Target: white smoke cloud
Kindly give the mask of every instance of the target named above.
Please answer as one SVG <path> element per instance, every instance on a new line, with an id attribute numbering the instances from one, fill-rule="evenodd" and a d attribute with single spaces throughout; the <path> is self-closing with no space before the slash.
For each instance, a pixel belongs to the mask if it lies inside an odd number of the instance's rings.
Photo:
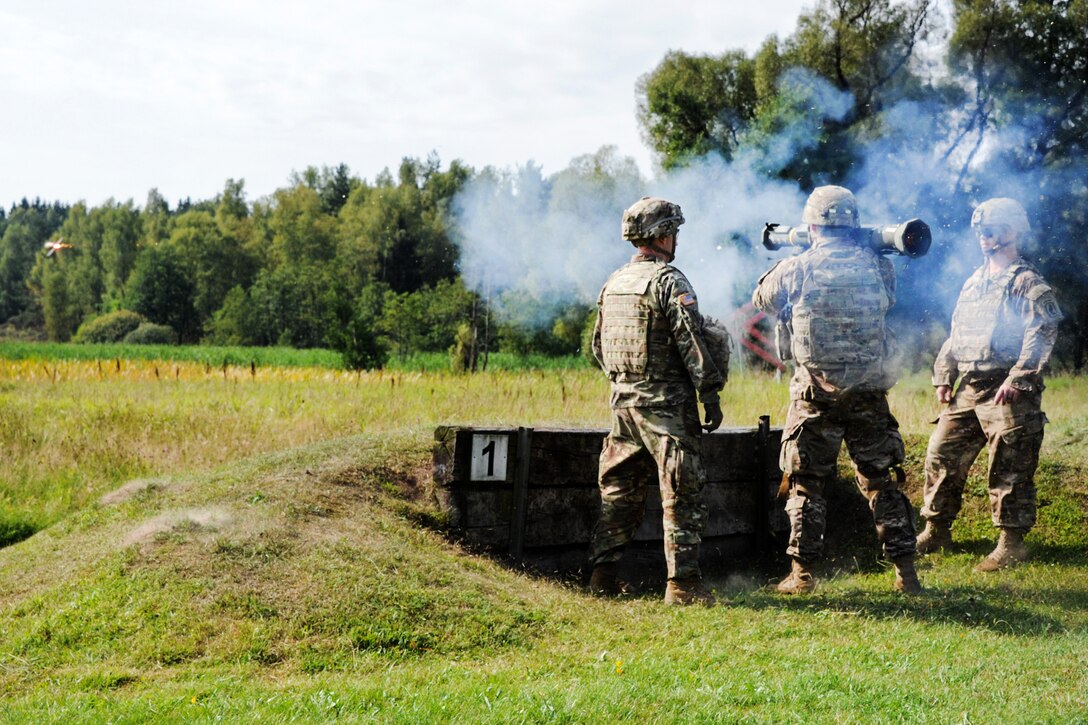
<path id="1" fill-rule="evenodd" d="M 810 72 L 796 69 L 783 75 L 781 88 L 800 112 L 773 133 L 749 133 L 733 161 L 712 154 L 646 182 L 634 166 L 605 155 L 605 173 L 595 173 L 582 156 L 568 170 L 546 179 L 532 163 L 509 172 L 489 170 L 470 182 L 454 204 L 462 245 L 462 274 L 467 284 L 494 299 L 511 290 L 535 300 L 544 323 L 557 301 L 593 303 L 606 277 L 632 254 L 632 249 L 619 235 L 621 211 L 643 195 L 662 196 L 681 205 L 685 216 L 674 264 L 692 280 L 704 312 L 724 320 L 748 300 L 760 275 L 789 251 L 767 252 L 759 243 L 765 222 L 798 225 L 806 194 L 795 181 L 778 179 L 767 173 L 816 146 L 824 120 L 843 119 L 855 103 L 853 97 Z M 993 195 L 1017 198 L 1031 211 L 1050 183 L 1086 184 L 1078 168 L 1063 176 L 1017 171 L 1008 165 L 1009 151 L 1024 148 L 1032 121 L 989 132 L 976 150 L 974 137 L 960 133 L 971 109 L 937 102 L 905 101 L 883 110 L 872 138 L 859 138 L 861 157 L 842 179 L 820 178 L 817 183 L 845 185 L 856 193 L 864 225 L 886 225 L 918 217 L 929 224 L 934 239 L 929 255 L 915 260 L 893 256 L 902 289 L 895 312 L 906 324 L 911 320 L 947 323 L 963 281 L 983 261 L 969 223 L 972 207 Z"/>
<path id="2" fill-rule="evenodd" d="M 715 317 L 727 318 L 752 288 L 768 258 L 758 243 L 765 221 L 795 219 L 805 198 L 795 184 L 762 179 L 750 163 L 728 163 L 717 157 L 707 157 L 651 183 L 629 175 L 614 184 L 602 183 L 602 179 L 572 174 L 543 179 L 537 166 L 528 165 L 511 172 L 482 174 L 469 183 L 456 200 L 455 211 L 462 243 L 461 272 L 466 284 L 494 300 L 511 290 L 531 296 L 545 308 L 559 300 L 593 303 L 606 277 L 633 254 L 633 247 L 619 236 L 622 211 L 643 195 L 661 196 L 681 205 L 686 221 L 680 232 L 676 265 L 686 273 L 697 291 L 702 309 Z"/>

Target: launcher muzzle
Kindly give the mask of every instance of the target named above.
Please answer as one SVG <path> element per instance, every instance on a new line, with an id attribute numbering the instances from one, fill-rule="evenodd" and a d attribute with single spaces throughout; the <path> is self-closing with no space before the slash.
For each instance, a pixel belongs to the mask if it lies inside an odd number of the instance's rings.
<path id="1" fill-rule="evenodd" d="M 861 240 L 879 254 L 889 254 L 894 253 L 912 258 L 925 256 L 932 242 L 930 229 L 926 223 L 919 219 L 912 219 L 898 225 L 862 226 L 856 232 Z M 790 227 L 775 223 L 766 223 L 761 240 L 767 250 L 776 250 L 786 247 L 808 248 L 811 244 L 807 228 L 802 226 Z"/>

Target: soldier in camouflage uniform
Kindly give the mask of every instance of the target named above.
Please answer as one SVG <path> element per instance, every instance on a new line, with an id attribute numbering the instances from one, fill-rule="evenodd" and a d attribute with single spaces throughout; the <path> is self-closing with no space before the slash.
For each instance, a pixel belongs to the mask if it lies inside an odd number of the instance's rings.
<path id="1" fill-rule="evenodd" d="M 617 564 L 642 519 L 649 481 L 658 481 L 663 509 L 664 544 L 668 573 L 665 601 L 673 604 L 713 603 L 713 594 L 702 585 L 698 549 L 707 511 L 701 495 L 707 477 L 701 459 L 701 429 L 696 394 L 704 407 L 707 433 L 716 429 L 723 419 L 718 397 L 727 375 L 728 349 L 726 332 L 701 316 L 693 289 L 682 272 L 670 265 L 675 255 L 678 230 L 684 219 L 679 206 L 660 198 L 643 197 L 623 213 L 621 232 L 638 250 L 629 263 L 610 275 L 598 298 L 598 315 L 593 337 L 593 353 L 611 381 L 612 429 L 605 441 L 600 458 L 601 517 L 592 535 L 590 591 L 600 594 L 621 594 L 624 586 L 616 577 Z"/>
<path id="2" fill-rule="evenodd" d="M 993 524 L 1001 530 L 996 548 L 975 568 L 980 571 L 992 571 L 1019 563 L 1028 557 L 1022 538 L 1036 521 L 1036 493 L 1033 480 L 1047 416 L 1041 411 L 1042 373 L 1055 343 L 1061 313 L 1052 291 L 1039 272 L 1019 256 L 1017 244 L 1030 230 L 1026 212 L 1016 200 L 995 197 L 977 206 L 971 219 L 986 261 L 964 284 L 952 318 L 951 333 L 935 361 L 933 380 L 938 401 L 949 404 L 940 416 L 927 450 L 923 514 L 927 524 L 918 541 L 919 553 L 933 552 L 952 544 L 950 527 L 959 511 L 968 470 L 984 445 L 989 447 L 988 482 Z"/>
<path id="3" fill-rule="evenodd" d="M 790 403 L 782 439 L 780 465 L 788 481 L 790 495 L 785 507 L 792 527 L 787 552 L 792 560 L 791 573 L 776 586 L 779 593 L 807 593 L 816 586 L 811 567 L 822 554 L 826 518 L 825 485 L 835 479 L 838 453 L 844 440 L 855 468 L 857 485 L 869 502 L 879 539 L 896 569 L 895 589 L 912 593 L 922 590 L 914 566 L 916 540 L 911 503 L 902 492 L 904 448 L 897 422 L 889 410 L 886 392 L 896 380 L 889 363 L 890 336 L 885 327 L 885 315 L 895 301 L 895 276 L 891 263 L 858 240 L 859 214 L 854 194 L 842 187 L 826 186 L 815 189 L 806 202 L 801 221 L 809 225 L 810 247 L 799 255 L 780 261 L 760 279 L 752 301 L 757 308 L 790 321 L 791 351 L 796 370 L 790 384 Z"/>

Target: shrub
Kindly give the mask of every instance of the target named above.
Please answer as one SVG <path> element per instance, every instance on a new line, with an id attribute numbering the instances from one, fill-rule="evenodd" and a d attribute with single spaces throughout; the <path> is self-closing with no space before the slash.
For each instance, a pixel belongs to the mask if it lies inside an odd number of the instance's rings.
<path id="1" fill-rule="evenodd" d="M 177 343 L 178 335 L 170 326 L 157 324 L 149 322 L 145 322 L 124 337 L 123 342 L 130 344 L 159 345 L 172 345 Z"/>
<path id="2" fill-rule="evenodd" d="M 96 317 L 81 324 L 73 338 L 73 342 L 84 343 L 114 343 L 121 342 L 127 335 L 135 330 L 146 321 L 143 316 L 130 310 L 123 309 Z"/>

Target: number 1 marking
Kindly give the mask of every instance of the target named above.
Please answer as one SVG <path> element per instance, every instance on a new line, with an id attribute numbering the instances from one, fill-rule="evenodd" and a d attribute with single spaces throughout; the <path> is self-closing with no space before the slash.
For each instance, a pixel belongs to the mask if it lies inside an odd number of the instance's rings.
<path id="1" fill-rule="evenodd" d="M 494 475 L 495 444 L 495 440 L 491 440 L 481 451 L 481 453 L 488 456 L 487 470 L 487 474 L 489 477 Z"/>

